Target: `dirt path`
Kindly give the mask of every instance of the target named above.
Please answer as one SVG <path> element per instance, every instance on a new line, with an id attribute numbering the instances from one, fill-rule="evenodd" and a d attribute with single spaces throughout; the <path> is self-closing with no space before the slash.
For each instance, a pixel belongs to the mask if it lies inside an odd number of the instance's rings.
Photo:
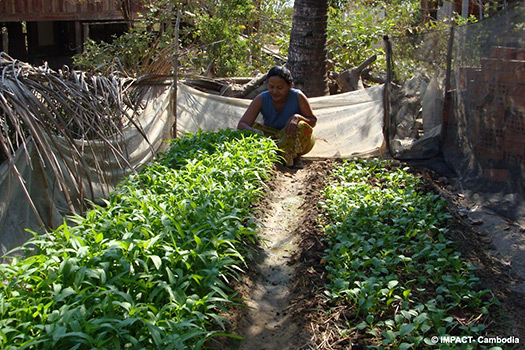
<path id="1" fill-rule="evenodd" d="M 278 168 L 266 194 L 259 205 L 258 213 L 259 233 L 260 241 L 257 247 L 257 251 L 246 274 L 236 288 L 245 305 L 232 310 L 229 318 L 231 323 L 228 328 L 228 332 L 241 336 L 241 340 L 228 338 L 224 338 L 212 345 L 210 349 L 233 350 L 287 350 L 312 349 L 309 345 L 313 338 L 310 316 L 317 290 L 313 290 L 313 280 L 308 269 L 313 265 L 319 266 L 323 250 L 318 239 L 322 234 L 318 224 L 317 204 L 325 184 L 324 180 L 330 169 L 329 162 L 307 162 L 307 167 L 303 169 Z"/>
<path id="2" fill-rule="evenodd" d="M 305 172 L 300 170 L 293 174 L 289 172 L 278 172 L 270 196 L 273 200 L 268 207 L 259 232 L 264 250 L 260 252 L 255 268 L 257 274 L 255 285 L 250 294 L 246 303 L 250 309 L 246 314 L 244 330 L 241 334 L 246 339 L 240 343 L 239 350 L 259 350 L 288 349 L 299 328 L 291 319 L 288 310 L 290 306 L 292 281 L 295 273 L 294 266 L 290 264 L 290 257 L 297 251 L 298 240 L 294 233 L 297 226 L 301 224 L 302 211 L 300 207 L 303 201 L 304 183 L 298 178 Z"/>

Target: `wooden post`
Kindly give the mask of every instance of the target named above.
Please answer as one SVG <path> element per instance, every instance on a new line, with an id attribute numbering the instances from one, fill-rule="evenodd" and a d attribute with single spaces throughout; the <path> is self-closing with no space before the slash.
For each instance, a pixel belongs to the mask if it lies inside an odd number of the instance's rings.
<path id="1" fill-rule="evenodd" d="M 391 156 L 392 154 L 390 144 L 391 131 L 392 127 L 392 119 L 390 115 L 390 99 L 392 76 L 392 65 L 391 61 L 392 57 L 392 53 L 391 44 L 387 35 L 383 36 L 385 48 L 386 62 L 387 74 L 386 81 L 383 93 L 384 115 L 384 134 L 386 141 L 386 146 Z"/>
<path id="2" fill-rule="evenodd" d="M 467 18 L 469 17 L 469 0 L 462 0 L 462 17 Z"/>
<path id="3" fill-rule="evenodd" d="M 9 40 L 8 31 L 7 27 L 2 26 L 1 28 L 0 26 L 0 30 L 2 37 L 2 51 L 6 53 L 7 54 L 9 54 Z"/>
<path id="4" fill-rule="evenodd" d="M 454 25 L 452 24 L 450 28 L 450 33 L 447 51 L 447 59 L 446 74 L 444 86 L 444 95 L 443 114 L 443 118 L 441 130 L 440 141 L 440 151 L 443 152 L 443 148 L 446 141 L 448 128 L 449 117 L 454 111 L 452 107 L 452 96 L 451 85 L 452 63 L 452 54 L 454 39 Z"/>
<path id="5" fill-rule="evenodd" d="M 177 18 L 175 28 L 175 44 L 174 53 L 172 57 L 173 73 L 173 79 L 171 89 L 169 113 L 174 116 L 174 120 L 171 131 L 171 135 L 173 138 L 177 138 L 177 104 L 178 66 L 179 44 L 179 30 L 180 24 L 181 10 L 179 9 L 177 14 Z"/>
<path id="6" fill-rule="evenodd" d="M 454 25 L 451 25 L 449 34 L 449 38 L 447 52 L 446 64 L 447 64 L 446 68 L 445 89 L 445 95 L 450 89 L 451 72 L 452 66 L 452 55 L 454 36 Z"/>
<path id="7" fill-rule="evenodd" d="M 84 46 L 86 42 L 89 38 L 90 32 L 89 34 L 90 28 L 90 24 L 88 23 L 84 23 L 82 24 L 83 28 L 83 32 L 82 34 L 83 36 L 82 43 Z M 85 47 L 82 47 L 82 51 L 84 48 Z"/>
<path id="8" fill-rule="evenodd" d="M 75 23 L 75 49 L 77 54 L 81 54 L 83 51 L 83 44 L 84 44 L 83 40 L 82 27 L 81 22 L 77 20 L 77 21 L 73 22 Z"/>
<path id="9" fill-rule="evenodd" d="M 483 20 L 483 0 L 479 0 L 479 19 L 480 21 Z"/>

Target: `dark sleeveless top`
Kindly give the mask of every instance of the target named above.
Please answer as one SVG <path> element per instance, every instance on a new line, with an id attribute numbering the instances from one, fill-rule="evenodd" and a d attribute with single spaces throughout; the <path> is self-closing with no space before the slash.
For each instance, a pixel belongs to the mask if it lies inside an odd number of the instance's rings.
<path id="1" fill-rule="evenodd" d="M 271 97 L 268 91 L 262 92 L 262 105 L 261 112 L 263 116 L 263 125 L 271 127 L 277 129 L 283 129 L 291 116 L 295 114 L 300 114 L 300 109 L 298 93 L 297 89 L 292 88 L 289 93 L 286 101 L 285 105 L 281 111 L 277 112 L 274 107 L 272 101 Z"/>

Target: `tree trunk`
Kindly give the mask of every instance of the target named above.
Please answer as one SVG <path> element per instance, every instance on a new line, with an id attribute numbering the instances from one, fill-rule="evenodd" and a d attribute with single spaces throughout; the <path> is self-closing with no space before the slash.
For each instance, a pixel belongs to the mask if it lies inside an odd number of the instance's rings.
<path id="1" fill-rule="evenodd" d="M 327 19 L 328 15 L 328 0 L 295 0 L 294 5 L 294 13 L 289 48 L 288 65 L 292 73 L 294 80 L 294 85 L 310 97 L 327 95 L 329 93 L 326 60 Z"/>

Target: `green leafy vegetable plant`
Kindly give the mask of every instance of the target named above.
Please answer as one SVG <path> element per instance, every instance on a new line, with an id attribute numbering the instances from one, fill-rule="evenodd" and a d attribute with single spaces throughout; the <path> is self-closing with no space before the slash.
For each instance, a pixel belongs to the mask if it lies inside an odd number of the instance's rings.
<path id="1" fill-rule="evenodd" d="M 432 344 L 431 337 L 444 335 L 479 336 L 485 328 L 484 321 L 489 309 L 497 300 L 491 298 L 488 290 L 480 290 L 472 267 L 466 263 L 454 249 L 453 243 L 447 236 L 447 221 L 450 217 L 446 209 L 446 202 L 436 194 L 423 192 L 423 181 L 405 168 L 397 167 L 386 161 L 370 160 L 347 161 L 334 170 L 334 181 L 326 188 L 322 205 L 326 210 L 330 224 L 326 228 L 329 245 L 325 258 L 329 275 L 331 281 L 326 291 L 329 298 L 349 302 L 355 311 L 356 318 L 348 321 L 349 330 L 362 333 L 368 338 L 369 348 L 382 349 L 413 349 Z M 472 348 L 478 344 L 441 344 L 440 348 Z"/>
<path id="2" fill-rule="evenodd" d="M 271 140 L 254 135 L 248 136 L 236 131 L 227 130 L 215 133 L 202 132 L 173 141 L 170 149 L 153 164 L 126 179 L 110 197 L 105 206 L 95 206 L 83 216 L 77 216 L 47 235 L 36 236 L 20 249 L 26 256 L 22 258 L 14 257 L 11 263 L 0 266 L 0 349 L 199 349 L 209 337 L 223 333 L 226 307 L 236 301 L 236 295 L 228 284 L 243 270 L 246 258 L 250 253 L 250 243 L 256 239 L 255 227 L 249 209 L 262 192 L 263 181 L 271 177 L 271 165 L 277 158 L 275 145 Z"/>

